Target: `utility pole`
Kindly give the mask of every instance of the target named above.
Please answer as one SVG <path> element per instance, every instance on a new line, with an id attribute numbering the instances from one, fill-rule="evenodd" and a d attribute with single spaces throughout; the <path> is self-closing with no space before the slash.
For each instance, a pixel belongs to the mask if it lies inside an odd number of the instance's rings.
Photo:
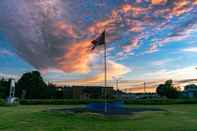
<path id="1" fill-rule="evenodd" d="M 117 78 L 116 83 L 116 89 L 118 92 L 118 87 L 119 81 Z"/>
<path id="2" fill-rule="evenodd" d="M 119 84 L 119 83 L 121 79 L 122 78 L 114 77 L 112 78 L 115 80 L 116 88 L 116 96 L 118 97 Z"/>
<path id="3" fill-rule="evenodd" d="M 146 94 L 146 82 L 144 82 L 144 94 Z"/>
<path id="4" fill-rule="evenodd" d="M 116 86 L 116 90 L 120 89 L 119 88 L 119 83 L 121 79 L 119 76 L 119 78 L 117 77 L 113 77 L 113 78 L 115 81 Z"/>

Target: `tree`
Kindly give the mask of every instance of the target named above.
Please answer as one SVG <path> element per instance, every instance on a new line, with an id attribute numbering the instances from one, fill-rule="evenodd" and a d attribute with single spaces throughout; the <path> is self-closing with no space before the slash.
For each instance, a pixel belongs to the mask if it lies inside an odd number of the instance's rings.
<path id="1" fill-rule="evenodd" d="M 16 96 L 20 98 L 25 97 L 23 98 L 30 99 L 35 99 L 46 98 L 46 92 L 47 86 L 41 76 L 40 72 L 36 71 L 31 71 L 33 72 L 26 73 L 25 72 L 21 78 L 20 78 L 16 84 Z"/>
<path id="2" fill-rule="evenodd" d="M 47 89 L 46 96 L 48 99 L 51 98 L 56 99 L 57 97 L 57 91 L 58 87 L 55 85 L 51 83 L 49 83 Z"/>
<path id="3" fill-rule="evenodd" d="M 11 80 L 9 80 L 1 79 L 0 82 L 0 98 L 4 98 L 8 97 L 9 93 L 10 85 Z"/>
<path id="4" fill-rule="evenodd" d="M 160 84 L 157 88 L 156 90 L 157 94 L 159 94 L 161 96 L 165 96 L 165 91 L 164 84 Z"/>
<path id="5" fill-rule="evenodd" d="M 63 99 L 64 97 L 64 88 L 62 86 L 58 86 L 51 83 L 49 83 L 47 90 L 47 98 L 48 98 Z"/>
<path id="6" fill-rule="evenodd" d="M 167 80 L 164 84 L 160 84 L 157 88 L 156 90 L 157 94 L 159 94 L 161 96 L 166 96 L 168 98 L 177 98 L 179 94 L 179 92 L 173 85 L 173 81 L 171 80 Z"/>
<path id="7" fill-rule="evenodd" d="M 193 84 L 188 84 L 190 85 L 186 85 L 184 88 L 184 90 L 193 89 L 197 89 L 197 85 Z"/>

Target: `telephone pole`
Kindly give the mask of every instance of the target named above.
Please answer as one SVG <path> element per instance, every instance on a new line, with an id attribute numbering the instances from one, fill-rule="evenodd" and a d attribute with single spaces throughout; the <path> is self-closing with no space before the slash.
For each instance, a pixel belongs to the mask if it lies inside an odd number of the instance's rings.
<path id="1" fill-rule="evenodd" d="M 144 94 L 146 94 L 146 82 L 144 82 Z"/>

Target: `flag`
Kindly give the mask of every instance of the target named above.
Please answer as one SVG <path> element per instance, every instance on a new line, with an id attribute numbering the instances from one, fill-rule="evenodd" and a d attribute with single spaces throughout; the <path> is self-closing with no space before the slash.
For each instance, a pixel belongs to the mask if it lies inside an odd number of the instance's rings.
<path id="1" fill-rule="evenodd" d="M 105 43 L 105 31 L 103 31 L 101 35 L 90 43 L 92 43 L 92 45 L 91 49 L 93 50 L 98 46 L 106 44 Z"/>

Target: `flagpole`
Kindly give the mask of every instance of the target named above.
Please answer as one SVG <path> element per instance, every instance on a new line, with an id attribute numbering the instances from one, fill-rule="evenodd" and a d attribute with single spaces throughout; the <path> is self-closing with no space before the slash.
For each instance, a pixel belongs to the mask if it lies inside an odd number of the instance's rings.
<path id="1" fill-rule="evenodd" d="M 104 43 L 104 70 L 105 70 L 104 78 L 105 78 L 104 83 L 105 83 L 105 112 L 107 112 L 107 49 L 106 49 L 106 42 Z M 105 32 L 104 32 L 105 33 Z M 105 34 L 104 35 L 105 35 Z"/>
<path id="2" fill-rule="evenodd" d="M 104 32 L 96 39 L 91 42 L 93 44 L 91 48 L 93 50 L 97 47 L 95 46 L 103 45 L 104 49 L 104 56 L 103 54 L 104 58 L 104 73 L 105 71 L 104 76 L 104 93 L 103 91 L 104 95 L 105 102 L 104 107 L 104 111 L 107 112 L 107 47 L 105 37 L 105 33 L 106 35 L 105 29 Z"/>

